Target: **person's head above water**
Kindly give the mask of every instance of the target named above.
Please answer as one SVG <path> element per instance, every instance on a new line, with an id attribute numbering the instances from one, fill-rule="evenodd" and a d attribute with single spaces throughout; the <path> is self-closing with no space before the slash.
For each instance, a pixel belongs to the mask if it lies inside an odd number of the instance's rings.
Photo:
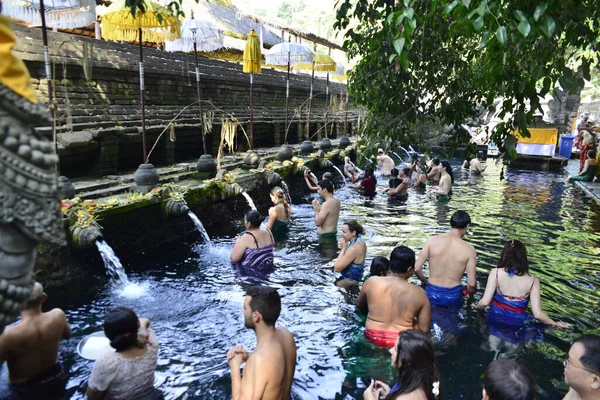
<path id="1" fill-rule="evenodd" d="M 105 335 L 110 341 L 110 345 L 118 351 L 128 350 L 127 349 L 137 344 L 137 336 L 139 325 L 139 320 L 136 314 L 132 309 L 125 307 L 116 307 L 107 314 L 104 323 L 104 331 Z"/>
<path id="2" fill-rule="evenodd" d="M 512 270 L 516 276 L 522 276 L 528 273 L 528 260 L 525 246 L 520 240 L 511 240 L 505 244 L 499 260 L 497 267 L 506 271 Z"/>
<path id="3" fill-rule="evenodd" d="M 249 210 L 251 211 L 248 211 L 245 217 L 245 221 L 250 227 L 251 228 L 259 228 L 261 224 L 264 220 L 265 219 L 258 211 L 254 210 Z"/>
<path id="4" fill-rule="evenodd" d="M 442 168 L 450 175 L 451 181 L 453 184 L 454 182 L 454 178 L 452 168 L 449 163 L 448 161 L 444 160 L 440 162 Z"/>
<path id="5" fill-rule="evenodd" d="M 461 230 L 466 230 L 471 223 L 471 219 L 469 214 L 465 211 L 461 210 L 457 210 L 452 216 L 450 222 L 451 228 Z"/>
<path id="6" fill-rule="evenodd" d="M 402 176 L 407 177 L 409 177 L 410 173 L 410 168 L 406 167 L 402 168 Z"/>
<path id="7" fill-rule="evenodd" d="M 398 382 L 401 382 L 400 389 L 394 393 L 396 399 L 403 394 L 413 393 L 417 390 L 421 389 L 427 400 L 433 400 L 444 397 L 440 385 L 440 378 L 435 363 L 435 355 L 433 343 L 427 335 L 417 330 L 406 330 L 400 332 L 395 345 L 390 350 L 392 367 L 398 371 Z"/>
<path id="8" fill-rule="evenodd" d="M 245 320 L 245 324 L 246 328 L 253 329 L 258 325 L 263 323 L 268 326 L 274 326 L 281 312 L 281 299 L 277 289 L 265 286 L 252 286 L 246 290 L 246 296 L 244 301 L 243 312 Z"/>
<path id="9" fill-rule="evenodd" d="M 587 157 L 591 159 L 592 159 L 596 158 L 597 152 L 594 150 L 588 150 L 587 153 Z"/>
<path id="10" fill-rule="evenodd" d="M 36 281 L 33 286 L 32 290 L 27 300 L 24 305 L 23 310 L 35 309 L 41 309 L 42 304 L 47 300 L 47 296 L 44 292 L 43 286 L 38 282 Z"/>
<path id="11" fill-rule="evenodd" d="M 334 187 L 330 179 L 324 179 L 318 182 L 318 187 L 322 190 L 324 190 L 333 195 L 334 193 Z"/>
<path id="12" fill-rule="evenodd" d="M 270 195 L 274 201 L 279 201 L 286 202 L 286 198 L 285 193 L 281 187 L 277 186 L 276 186 L 274 187 L 273 187 L 270 193 Z"/>
<path id="13" fill-rule="evenodd" d="M 383 149 L 381 148 L 379 148 L 378 151 L 378 155 L 383 155 L 384 153 Z"/>
<path id="14" fill-rule="evenodd" d="M 436 157 L 437 158 L 434 158 L 432 159 L 432 163 L 437 166 L 441 165 L 440 164 L 440 159 Z"/>
<path id="15" fill-rule="evenodd" d="M 372 164 L 370 164 L 366 166 L 364 170 L 364 176 L 367 177 L 373 176 L 374 172 L 374 168 Z"/>
<path id="16" fill-rule="evenodd" d="M 390 269 L 390 261 L 385 257 L 381 256 L 377 256 L 373 258 L 370 267 L 370 276 L 386 276 Z"/>
<path id="17" fill-rule="evenodd" d="M 346 240 L 355 238 L 360 235 L 364 235 L 365 232 L 363 226 L 355 220 L 348 220 L 343 222 L 342 229 L 342 234 Z"/>
<path id="18" fill-rule="evenodd" d="M 564 370 L 565 382 L 576 391 L 580 398 L 598 399 L 600 396 L 600 336 L 588 334 L 580 337 L 573 343 L 567 354 L 563 364 Z"/>
<path id="19" fill-rule="evenodd" d="M 514 360 L 496 360 L 489 364 L 483 376 L 483 390 L 482 392 L 483 400 L 534 400 L 536 395 L 536 390 L 535 381 L 532 375 L 529 371 Z"/>
<path id="20" fill-rule="evenodd" d="M 399 173 L 399 171 L 396 167 L 392 168 L 390 173 L 393 178 L 398 177 Z"/>
<path id="21" fill-rule="evenodd" d="M 413 250 L 405 246 L 398 246 L 393 249 L 390 256 L 390 272 L 397 274 L 406 274 L 410 277 L 413 271 L 415 263 L 415 254 Z"/>

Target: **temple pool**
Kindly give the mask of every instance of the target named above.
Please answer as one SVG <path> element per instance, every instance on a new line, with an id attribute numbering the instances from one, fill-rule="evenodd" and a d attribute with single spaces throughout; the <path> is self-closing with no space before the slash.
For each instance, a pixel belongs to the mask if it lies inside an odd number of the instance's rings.
<path id="1" fill-rule="evenodd" d="M 412 191 L 406 204 L 389 202 L 383 194 L 370 201 L 345 188 L 337 192 L 343 206 L 340 220 L 357 219 L 367 229 L 368 265 L 374 255 L 388 255 L 396 244 L 405 244 L 418 251 L 428 237 L 448 231 L 450 215 L 459 208 L 468 211 L 474 222 L 467 237 L 478 252 L 478 298 L 482 295 L 489 270 L 496 264 L 505 241 L 515 238 L 526 242 L 533 273 L 542 280 L 542 308 L 551 317 L 576 324 L 572 330 L 549 329 L 544 331 L 544 340 L 529 344 L 523 348 L 501 347 L 487 336 L 484 314 L 466 305 L 462 314 L 466 330 L 436 343 L 437 359 L 447 399 L 481 399 L 481 374 L 494 357 L 511 357 L 524 364 L 536 377 L 541 399 L 560 399 L 566 391 L 562 362 L 571 341 L 583 332 L 599 332 L 600 321 L 598 288 L 600 283 L 600 208 L 580 192 L 565 185 L 561 174 L 508 169 L 505 182 L 499 180 L 499 168 L 490 160 L 484 177 L 471 177 L 457 168 L 453 196 L 449 203 L 440 204 L 431 195 Z M 103 289 L 94 295 L 74 297 L 66 293 L 50 293 L 49 305 L 64 308 L 72 326 L 74 337 L 62 346 L 61 358 L 70 371 L 69 396 L 82 400 L 92 364 L 76 354 L 77 343 L 85 336 L 100 329 L 105 313 L 113 307 L 121 304 L 135 309 L 138 315 L 151 318 L 161 344 L 157 376 L 164 381 L 162 387 L 168 399 L 230 399 L 230 378 L 225 356 L 227 350 L 239 342 L 251 350 L 255 344 L 254 333 L 245 329 L 241 310 L 245 287 L 258 279 L 240 275 L 227 260 L 236 231 L 213 238 L 213 247 L 205 246 L 199 239 L 156 248 L 132 259 L 120 254 L 129 278 L 139 286 L 132 292 L 115 291 L 104 277 L 89 277 L 106 281 Z M 330 255 L 318 247 L 308 192 L 298 189 L 293 195 L 293 222 L 288 241 L 276 250 L 277 268 L 267 277 L 267 283 L 280 288 L 283 308 L 279 322 L 295 335 L 298 347 L 298 361 L 293 388 L 293 399 L 362 399 L 362 392 L 372 377 L 390 382 L 392 374 L 387 351 L 375 348 L 363 339 L 364 317 L 356 312 L 351 294 L 333 285 L 334 277 Z M 379 180 L 380 189 L 387 186 L 387 181 Z M 267 199 L 254 199 L 259 205 Z"/>

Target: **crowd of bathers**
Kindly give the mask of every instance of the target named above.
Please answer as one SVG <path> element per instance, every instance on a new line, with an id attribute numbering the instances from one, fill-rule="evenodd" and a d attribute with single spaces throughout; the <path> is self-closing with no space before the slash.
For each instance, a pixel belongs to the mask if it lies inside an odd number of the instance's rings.
<path id="1" fill-rule="evenodd" d="M 461 209 L 452 215 L 448 233 L 428 238 L 417 257 L 411 247 L 396 246 L 388 257 L 374 257 L 367 272 L 367 243 L 363 226 L 355 220 L 343 221 L 338 243 L 338 227 L 341 204 L 335 196 L 333 177 L 326 172 L 318 182 L 308 170 L 305 176 L 308 187 L 320 196 L 312 201 L 318 241 L 339 251 L 332 267 L 338 277 L 334 284 L 355 294 L 357 310 L 366 314 L 364 337 L 370 344 L 391 351 L 391 365 L 397 376 L 396 382 L 371 381 L 363 394 L 363 399 L 445 399 L 444 386 L 436 365 L 432 327 L 449 335 L 459 335 L 466 329 L 460 314 L 467 298 L 471 298 L 477 291 L 475 247 L 463 239 L 471 223 L 471 216 Z M 242 309 L 245 327 L 255 332 L 257 342 L 252 354 L 239 344 L 224 354 L 230 369 L 233 400 L 248 399 L 290 399 L 298 354 L 293 333 L 276 325 L 283 306 L 277 289 L 260 285 L 250 287 L 246 292 Z M 11 395 L 17 399 L 60 399 L 64 397 L 67 376 L 58 360 L 59 342 L 72 336 L 64 311 L 58 309 L 42 312 L 47 296 L 37 281 L 18 323 L 7 328 L 0 338 L 0 355 L 8 364 Z M 542 339 L 545 326 L 564 328 L 571 325 L 552 319 L 541 310 L 541 280 L 530 273 L 525 245 L 519 239 L 505 242 L 496 267 L 490 271 L 484 293 L 477 303 L 466 302 L 476 309 L 487 310 L 485 317 L 489 332 L 489 345 L 492 350 L 508 349 L 506 356 L 516 355 L 526 343 Z M 163 393 L 154 386 L 159 344 L 151 322 L 125 307 L 117 307 L 108 313 L 104 322 L 104 333 L 114 351 L 105 352 L 97 358 L 87 383 L 86 394 L 89 399 L 163 399 Z M 236 238 L 230 256 L 231 262 L 248 272 L 267 271 L 273 266 L 275 242 L 286 235 L 293 217 L 288 194 L 278 186 L 269 193 L 273 204 L 268 213 L 268 223 L 257 210 L 250 210 L 244 217 L 245 232 Z M 564 361 L 564 378 L 569 387 L 566 400 L 600 398 L 600 335 L 584 335 L 573 343 Z M 483 371 L 482 400 L 527 400 L 536 398 L 536 386 L 532 373 L 514 360 L 496 359 Z M 433 158 L 428 172 L 416 157 L 403 169 L 389 168 L 390 184 L 384 194 L 404 198 L 409 185 L 418 190 L 432 178 L 452 176 L 452 169 L 446 161 Z M 376 180 L 372 166 L 360 171 L 350 160 L 345 160 L 344 175 L 367 195 L 375 191 Z M 465 162 L 464 167 L 480 173 L 486 170 L 477 157 Z M 380 154 L 378 160 L 382 175 L 388 161 Z M 421 285 L 410 282 L 415 276 Z"/>

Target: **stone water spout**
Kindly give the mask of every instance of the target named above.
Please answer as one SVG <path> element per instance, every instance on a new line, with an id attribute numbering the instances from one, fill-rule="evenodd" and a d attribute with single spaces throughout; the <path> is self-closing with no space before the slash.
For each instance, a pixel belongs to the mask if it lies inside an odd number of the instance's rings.
<path id="1" fill-rule="evenodd" d="M 36 246 L 41 243 L 56 246 L 66 246 L 66 239 L 61 210 L 55 169 L 58 159 L 49 140 L 41 134 L 36 133 L 32 127 L 49 124 L 49 115 L 44 105 L 37 103 L 30 81 L 30 77 L 25 65 L 10 53 L 12 38 L 8 37 L 9 45 L 0 50 L 0 56 L 10 67 L 11 79 L 7 79 L 0 70 L 0 334 L 6 325 L 14 321 L 23 303 L 30 295 L 33 284 L 33 268 L 36 257 Z M 4 29 L 11 32 L 10 26 Z"/>
<path id="2" fill-rule="evenodd" d="M 75 248 L 81 250 L 93 248 L 95 245 L 96 241 L 102 240 L 104 239 L 103 235 L 101 231 L 101 227 L 97 224 L 93 224 L 85 227 L 75 226 L 70 227 L 71 242 Z"/>
<path id="3" fill-rule="evenodd" d="M 163 199 L 162 204 L 162 208 L 166 216 L 178 217 L 187 215 L 191 211 L 183 198 L 178 199 L 168 196 L 174 192 L 170 187 L 162 189 L 161 195 Z"/>
<path id="4" fill-rule="evenodd" d="M 267 180 L 268 184 L 273 186 L 276 185 L 280 184 L 282 180 L 282 178 L 278 173 L 274 172 L 272 173 L 267 173 Z"/>

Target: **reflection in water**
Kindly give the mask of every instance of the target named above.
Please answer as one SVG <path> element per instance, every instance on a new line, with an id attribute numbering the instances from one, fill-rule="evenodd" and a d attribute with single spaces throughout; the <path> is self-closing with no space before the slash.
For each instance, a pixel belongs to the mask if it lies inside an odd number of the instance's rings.
<path id="1" fill-rule="evenodd" d="M 460 313 L 461 331 L 436 345 L 438 364 L 448 399 L 479 399 L 481 391 L 480 377 L 488 363 L 496 357 L 514 357 L 534 373 L 543 399 L 559 399 L 564 392 L 561 360 L 571 341 L 584 330 L 596 329 L 600 325 L 597 290 L 600 272 L 597 250 L 600 244 L 600 209 L 572 188 L 562 185 L 563 176 L 551 173 L 507 170 L 507 181 L 499 181 L 499 168 L 490 161 L 484 177 L 458 176 L 452 199 L 446 204 L 438 204 L 430 193 L 411 190 L 407 203 L 388 202 L 386 196 L 380 195 L 368 201 L 351 189 L 335 190 L 343 205 L 340 223 L 346 219 L 357 219 L 369 233 L 367 266 L 375 255 L 388 256 L 395 245 L 404 244 L 418 251 L 429 236 L 447 232 L 451 214 L 458 209 L 468 210 L 474 222 L 467 237 L 477 250 L 479 291 L 476 300 L 481 296 L 490 269 L 496 265 L 504 242 L 511 237 L 524 241 L 528 249 L 532 272 L 542 280 L 542 307 L 551 317 L 576 324 L 576 331 L 546 330 L 542 341 L 511 348 L 489 340 L 484 314 L 465 306 Z M 52 305 L 64 308 L 73 327 L 74 337 L 63 347 L 62 358 L 70 369 L 69 392 L 74 399 L 83 399 L 86 381 L 93 364 L 76 356 L 75 347 L 81 338 L 100 329 L 103 318 L 111 306 L 124 305 L 153 320 L 161 345 L 158 373 L 166 379 L 163 388 L 168 398 L 209 399 L 230 399 L 230 382 L 225 351 L 239 342 L 251 350 L 255 344 L 255 335 L 244 328 L 241 310 L 246 285 L 255 281 L 233 268 L 229 262 L 229 253 L 235 232 L 228 232 L 226 236 L 213 236 L 214 247 L 202 246 L 197 243 L 173 243 L 139 255 L 126 266 L 131 280 L 148 288 L 145 296 L 124 297 L 114 292 L 108 282 L 99 294 L 73 298 L 66 293 L 49 293 Z M 374 347 L 363 339 L 364 315 L 357 314 L 351 298 L 343 289 L 335 287 L 330 254 L 320 253 L 310 200 L 302 184 L 290 184 L 294 201 L 289 237 L 285 245 L 276 250 L 276 268 L 260 280 L 281 289 L 283 308 L 279 323 L 295 334 L 298 347 L 298 363 L 293 389 L 293 399 L 361 399 L 364 388 L 371 378 L 392 381 L 388 351 Z M 381 180 L 379 190 L 388 183 Z"/>

